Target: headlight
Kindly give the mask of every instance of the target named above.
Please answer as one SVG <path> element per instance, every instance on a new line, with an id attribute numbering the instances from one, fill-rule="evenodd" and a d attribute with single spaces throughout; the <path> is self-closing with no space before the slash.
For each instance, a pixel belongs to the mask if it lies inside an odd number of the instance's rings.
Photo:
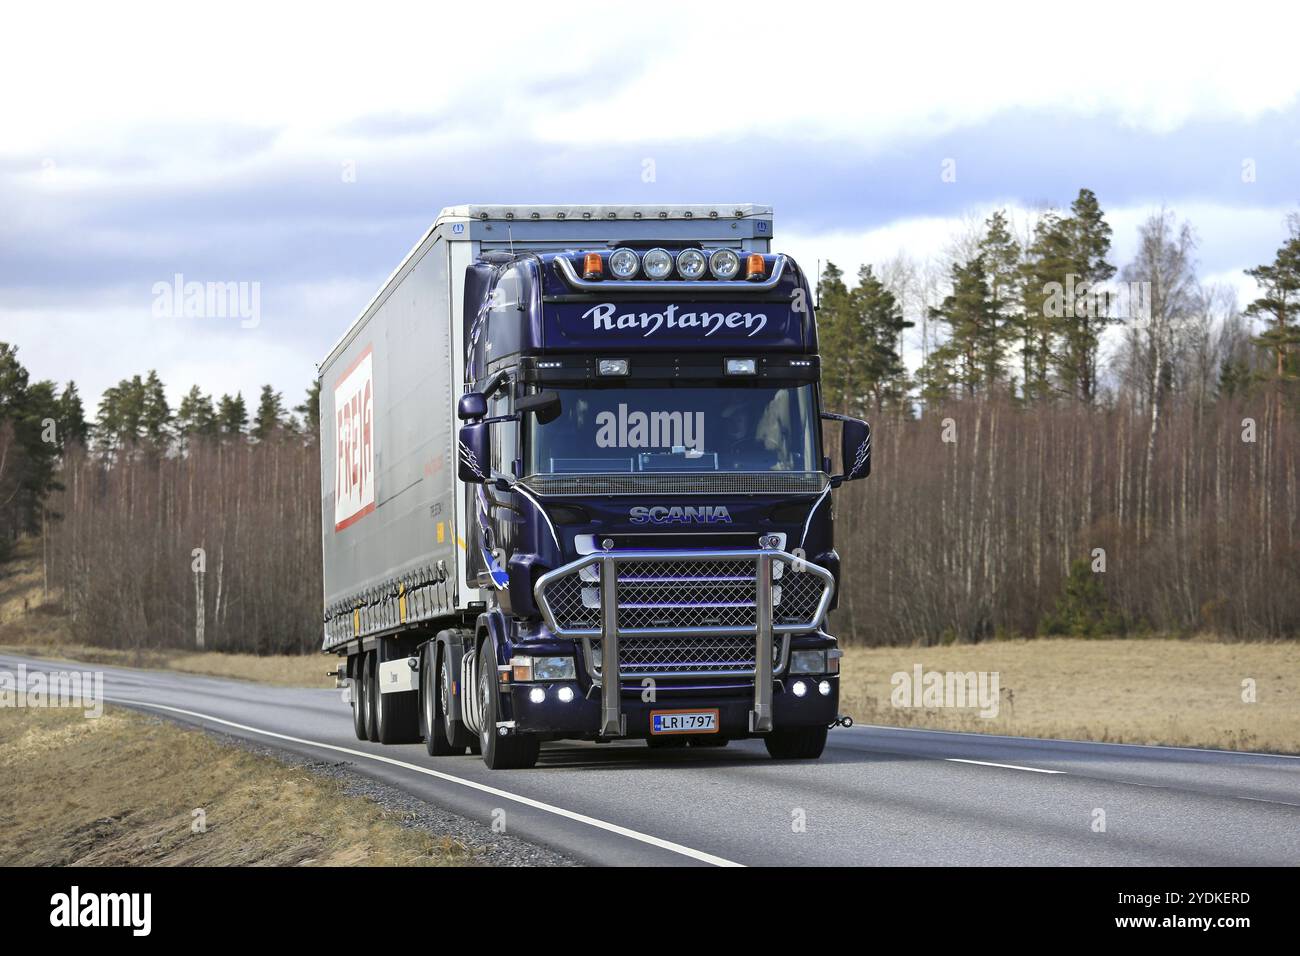
<path id="1" fill-rule="evenodd" d="M 704 275 L 707 265 L 707 261 L 704 254 L 694 249 L 687 249 L 679 253 L 676 260 L 677 271 L 683 279 L 697 279 Z"/>
<path id="2" fill-rule="evenodd" d="M 791 654 L 790 672 L 796 674 L 821 674 L 827 672 L 826 663 L 826 650 L 795 650 Z"/>
<path id="3" fill-rule="evenodd" d="M 643 258 L 642 265 L 646 275 L 651 279 L 664 279 L 672 272 L 673 259 L 670 253 L 661 248 L 655 248 L 647 252 Z"/>
<path id="4" fill-rule="evenodd" d="M 576 669 L 573 657 L 535 657 L 533 661 L 533 679 L 539 681 L 560 681 L 576 679 Z"/>
<path id="5" fill-rule="evenodd" d="M 608 263 L 611 274 L 618 279 L 630 279 L 636 275 L 640 267 L 640 262 L 636 252 L 629 248 L 619 248 L 609 255 Z"/>
<path id="6" fill-rule="evenodd" d="M 576 670 L 573 657 L 534 657 L 522 655 L 517 655 L 511 660 L 512 678 L 515 682 L 576 680 Z"/>
<path id="7" fill-rule="evenodd" d="M 729 249 L 720 249 L 713 252 L 710 256 L 708 262 L 710 272 L 715 279 L 724 280 L 735 278 L 740 268 L 740 260 L 736 253 Z"/>

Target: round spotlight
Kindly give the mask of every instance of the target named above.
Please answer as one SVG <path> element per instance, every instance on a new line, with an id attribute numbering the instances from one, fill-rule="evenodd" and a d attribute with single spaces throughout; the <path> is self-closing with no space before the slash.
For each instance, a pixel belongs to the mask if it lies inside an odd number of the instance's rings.
<path id="1" fill-rule="evenodd" d="M 690 280 L 701 278 L 705 273 L 707 266 L 707 260 L 703 253 L 694 249 L 686 249 L 679 253 L 676 260 L 677 271 L 682 278 Z"/>
<path id="2" fill-rule="evenodd" d="M 831 686 L 828 681 L 822 680 L 818 685 L 818 691 L 823 696 L 829 696 L 831 692 Z"/>
<path id="3" fill-rule="evenodd" d="M 608 256 L 608 263 L 611 274 L 617 279 L 630 279 L 636 275 L 640 267 L 640 261 L 636 252 L 632 249 L 623 247 L 615 250 Z"/>
<path id="4" fill-rule="evenodd" d="M 531 689 L 529 694 L 529 698 L 532 703 L 537 704 L 544 702 L 545 698 L 545 692 L 541 687 Z"/>
<path id="5" fill-rule="evenodd" d="M 718 249 L 711 254 L 708 261 L 709 271 L 715 279 L 728 280 L 735 278 L 740 271 L 740 260 L 736 253 L 729 249 Z"/>
<path id="6" fill-rule="evenodd" d="M 651 279 L 664 279 L 671 273 L 673 265 L 673 258 L 669 252 L 661 248 L 656 248 L 648 251 L 643 257 L 642 266 L 647 277 Z"/>
<path id="7" fill-rule="evenodd" d="M 560 688 L 557 693 L 558 699 L 563 703 L 568 703 L 573 701 L 575 695 L 574 690 L 570 687 L 565 686 Z"/>
<path id="8" fill-rule="evenodd" d="M 808 688 L 804 681 L 800 680 L 801 681 L 795 681 L 792 687 L 792 691 L 796 697 L 803 698 L 806 694 Z"/>

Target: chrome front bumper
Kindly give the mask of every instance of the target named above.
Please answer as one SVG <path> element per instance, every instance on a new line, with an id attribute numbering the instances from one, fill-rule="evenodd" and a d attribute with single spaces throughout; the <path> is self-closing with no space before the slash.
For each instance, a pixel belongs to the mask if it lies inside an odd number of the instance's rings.
<path id="1" fill-rule="evenodd" d="M 539 577 L 533 592 L 546 624 L 556 636 L 583 640 L 589 677 L 602 688 L 601 736 L 614 737 L 626 734 L 620 699 L 622 678 L 753 676 L 754 698 L 749 731 L 760 734 L 772 730 L 772 686 L 774 673 L 785 669 L 789 635 L 814 631 L 822 625 L 835 589 L 832 573 L 793 554 L 775 549 L 690 551 L 609 551 L 592 553 Z M 638 647 L 638 659 L 625 661 L 621 649 L 624 640 Z M 707 659 L 729 648 L 741 648 L 741 656 L 718 660 Z M 753 640 L 752 666 L 745 650 L 749 637 Z M 705 657 L 692 659 L 691 640 Z M 594 645 L 598 640 L 600 666 L 595 667 Z M 783 638 L 778 659 L 775 637 Z M 645 648 L 662 647 L 658 657 Z"/>

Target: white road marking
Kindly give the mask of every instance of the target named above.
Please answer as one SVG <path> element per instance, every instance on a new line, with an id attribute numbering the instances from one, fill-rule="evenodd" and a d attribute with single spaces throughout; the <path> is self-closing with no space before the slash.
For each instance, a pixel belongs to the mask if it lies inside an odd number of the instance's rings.
<path id="1" fill-rule="evenodd" d="M 1030 744 L 1057 743 L 1073 745 L 1082 745 L 1087 748 L 1126 748 L 1174 751 L 1185 751 L 1215 755 L 1228 755 L 1258 758 L 1300 760 L 1300 754 L 1282 754 L 1262 751 L 1256 752 L 1209 748 L 1199 748 L 1170 745 L 1088 741 L 1079 739 L 1007 735 L 970 731 L 955 731 L 883 725 L 856 724 L 846 730 L 881 730 L 893 732 L 929 735 L 952 735 L 977 738 L 985 740 L 1006 740 Z"/>
<path id="2" fill-rule="evenodd" d="M 106 697 L 106 701 L 152 708 L 190 716 L 273 738 L 311 746 L 394 765 L 521 804 L 619 835 L 702 862 L 721 867 L 740 867 L 745 865 L 612 823 L 440 771 L 384 756 L 278 733 L 237 723 L 204 713 L 138 700 Z"/>
<path id="3" fill-rule="evenodd" d="M 942 758 L 950 762 L 956 762 L 1007 769 L 1011 769 L 1046 774 L 1067 774 L 1063 771 L 1028 767 L 1022 766 L 959 758 Z"/>

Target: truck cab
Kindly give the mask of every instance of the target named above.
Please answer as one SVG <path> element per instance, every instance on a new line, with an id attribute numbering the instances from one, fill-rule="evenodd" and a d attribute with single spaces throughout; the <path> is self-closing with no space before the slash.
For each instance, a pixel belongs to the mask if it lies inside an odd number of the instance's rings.
<path id="1" fill-rule="evenodd" d="M 483 686 L 473 714 L 483 752 L 502 750 L 502 764 L 530 765 L 542 740 L 644 738 L 653 746 L 719 746 L 737 738 L 762 737 L 777 758 L 817 757 L 838 714 L 839 652 L 825 625 L 841 571 L 833 540 L 831 489 L 869 474 L 871 442 L 867 423 L 821 411 L 817 331 L 809 282 L 789 256 L 691 240 L 615 240 L 557 250 L 488 252 L 468 267 L 464 285 L 465 390 L 458 402 L 458 475 L 464 494 L 466 577 L 485 597 L 476 629 L 494 650 L 465 672 L 467 687 Z M 842 461 L 836 469 L 823 449 L 823 420 L 839 430 Z"/>

